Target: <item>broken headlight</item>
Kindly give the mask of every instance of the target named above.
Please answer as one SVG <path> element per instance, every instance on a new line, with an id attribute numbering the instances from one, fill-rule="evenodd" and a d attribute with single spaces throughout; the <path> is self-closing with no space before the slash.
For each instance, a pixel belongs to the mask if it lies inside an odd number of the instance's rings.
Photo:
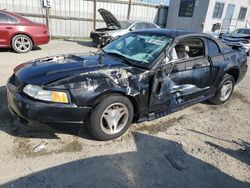
<path id="1" fill-rule="evenodd" d="M 29 84 L 25 86 L 23 90 L 24 93 L 33 98 L 45 101 L 53 102 L 58 103 L 69 103 L 69 97 L 67 93 L 65 92 L 59 91 L 55 91 L 45 90 L 40 87 L 41 86 L 37 86 Z"/>

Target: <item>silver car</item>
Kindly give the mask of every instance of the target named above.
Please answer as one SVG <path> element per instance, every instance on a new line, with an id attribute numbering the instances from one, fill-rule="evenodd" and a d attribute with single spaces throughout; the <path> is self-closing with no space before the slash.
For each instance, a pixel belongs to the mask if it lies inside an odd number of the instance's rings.
<path id="1" fill-rule="evenodd" d="M 93 42 L 97 44 L 97 47 L 102 47 L 109 43 L 109 42 L 118 38 L 132 31 L 136 30 L 159 28 L 159 26 L 158 26 L 152 22 L 144 21 L 118 21 L 111 12 L 108 11 L 104 9 L 99 9 L 98 11 L 102 17 L 105 22 L 107 27 L 97 29 L 91 32 L 90 36 L 93 40 Z"/>

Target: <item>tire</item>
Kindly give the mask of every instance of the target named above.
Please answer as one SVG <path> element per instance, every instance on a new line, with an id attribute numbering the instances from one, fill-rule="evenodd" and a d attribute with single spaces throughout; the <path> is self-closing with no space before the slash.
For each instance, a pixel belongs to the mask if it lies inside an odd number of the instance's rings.
<path id="1" fill-rule="evenodd" d="M 230 98 L 233 92 L 235 84 L 235 80 L 234 79 L 231 75 L 227 74 L 225 74 L 222 79 L 222 81 L 221 81 L 214 97 L 208 100 L 214 104 L 219 105 L 224 103 L 228 101 Z M 224 91 L 224 95 L 223 93 L 223 89 L 225 89 Z"/>
<path id="2" fill-rule="evenodd" d="M 247 56 L 250 56 L 250 51 L 248 51 L 247 54 Z"/>
<path id="3" fill-rule="evenodd" d="M 113 94 L 114 95 L 110 95 L 102 97 L 92 111 L 90 117 L 88 124 L 88 128 L 90 132 L 96 139 L 104 141 L 109 140 L 111 140 L 120 137 L 128 128 L 132 122 L 134 114 L 134 111 L 133 106 L 130 100 L 126 97 L 121 95 L 117 95 Z M 116 124 L 117 126 L 114 125 Z"/>
<path id="4" fill-rule="evenodd" d="M 15 52 L 20 53 L 26 53 L 30 51 L 33 47 L 33 43 L 31 39 L 29 39 L 31 38 L 25 35 L 17 35 L 13 37 L 12 42 L 12 48 L 13 48 Z"/>

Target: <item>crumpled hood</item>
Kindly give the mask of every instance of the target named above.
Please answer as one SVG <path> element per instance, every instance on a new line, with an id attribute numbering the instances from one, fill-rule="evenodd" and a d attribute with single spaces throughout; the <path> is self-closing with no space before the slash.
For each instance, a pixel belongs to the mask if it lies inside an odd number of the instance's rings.
<path id="1" fill-rule="evenodd" d="M 227 39 L 229 39 L 236 42 L 238 41 L 250 39 L 250 35 L 244 34 L 226 34 L 225 36 L 224 34 L 222 38 Z"/>
<path id="2" fill-rule="evenodd" d="M 22 64 L 18 66 L 14 69 L 15 74 L 20 81 L 27 84 L 42 85 L 46 85 L 52 82 L 71 76 L 94 72 L 101 70 L 117 68 L 127 68 L 131 67 L 123 62 L 123 60 L 114 57 L 109 55 L 101 54 L 95 54 L 89 55 L 91 54 L 85 55 L 62 55 L 51 57 L 44 58 L 35 60 L 27 63 Z"/>

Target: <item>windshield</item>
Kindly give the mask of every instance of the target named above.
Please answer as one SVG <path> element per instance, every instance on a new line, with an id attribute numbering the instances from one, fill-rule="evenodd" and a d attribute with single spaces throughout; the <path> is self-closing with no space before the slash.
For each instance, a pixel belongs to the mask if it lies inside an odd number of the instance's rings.
<path id="1" fill-rule="evenodd" d="M 132 21 L 121 21 L 119 22 L 121 26 L 121 29 L 126 29 L 131 26 L 134 22 Z"/>
<path id="2" fill-rule="evenodd" d="M 110 43 L 110 44 L 103 48 L 103 51 L 108 54 L 119 56 L 130 62 L 132 64 L 139 67 L 148 68 L 156 59 L 159 56 L 163 49 L 171 43 L 172 39 L 171 37 L 159 35 L 145 34 L 130 33 Z"/>
<path id="3" fill-rule="evenodd" d="M 233 32 L 231 33 L 234 34 L 250 34 L 250 29 L 238 29 Z"/>

